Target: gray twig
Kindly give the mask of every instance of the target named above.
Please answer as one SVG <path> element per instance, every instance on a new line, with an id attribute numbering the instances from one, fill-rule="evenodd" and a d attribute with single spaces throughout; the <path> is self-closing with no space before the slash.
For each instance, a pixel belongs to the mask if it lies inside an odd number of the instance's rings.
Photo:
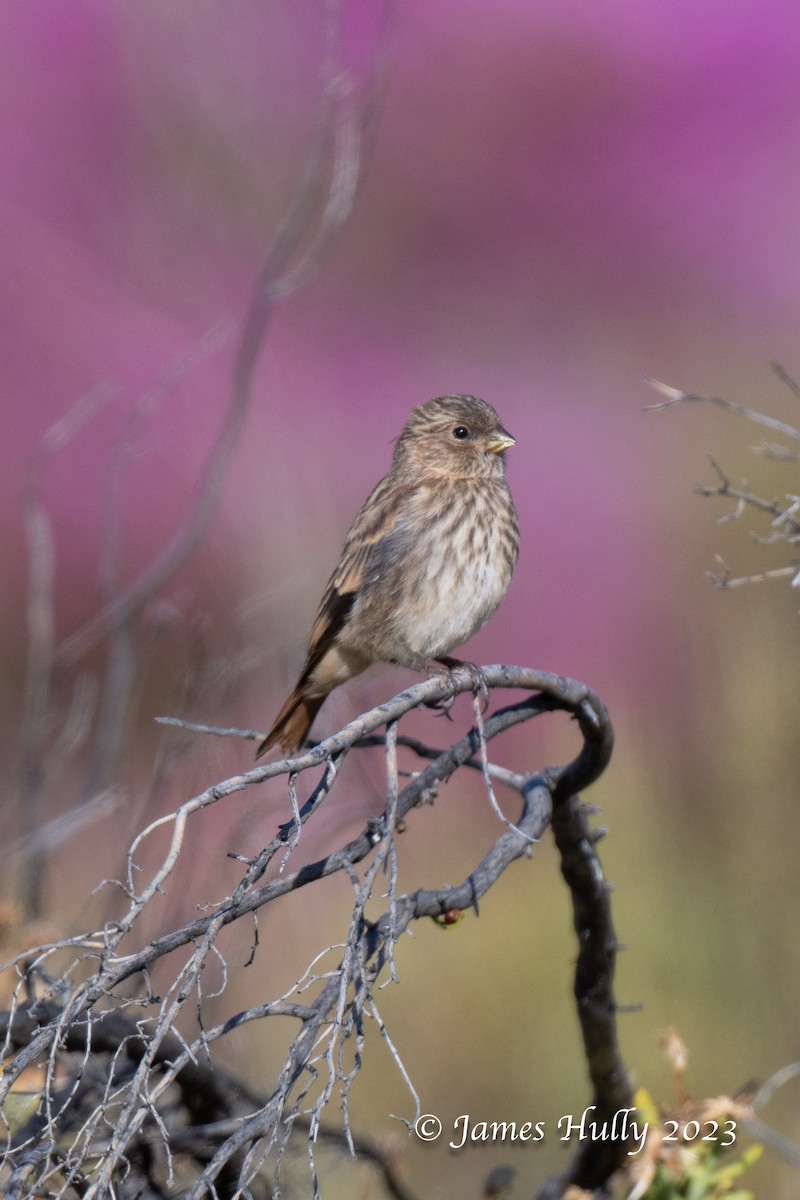
<path id="1" fill-rule="evenodd" d="M 727 474 L 710 453 L 708 457 L 718 479 L 717 485 L 695 485 L 695 493 L 707 497 L 719 497 L 733 501 L 733 506 L 718 519 L 720 523 L 739 520 L 748 511 L 753 510 L 772 518 L 768 536 L 753 536 L 756 543 L 772 546 L 779 544 L 787 545 L 795 552 L 800 544 L 800 497 L 789 492 L 778 499 L 766 499 L 756 494 L 746 482 L 734 487 Z M 687 393 L 654 380 L 648 381 L 667 398 L 662 403 L 648 407 L 651 411 L 691 402 L 709 403 L 771 429 L 794 441 L 800 441 L 800 429 L 750 408 L 735 404 L 721 397 Z M 728 589 L 776 578 L 791 577 L 792 587 L 800 587 L 800 559 L 794 557 L 789 564 L 750 575 L 733 577 L 727 565 L 719 558 L 720 570 L 709 574 L 712 584 L 721 589 Z M 778 443 L 764 442 L 749 449 L 777 462 L 796 463 L 800 460 L 800 452 Z M 797 398 L 800 393 L 800 387 L 782 368 L 774 365 L 778 376 Z"/>
<path id="2" fill-rule="evenodd" d="M 179 1143 L 173 1141 L 174 1094 L 189 1096 L 186 1079 L 205 1080 L 196 1074 L 214 1044 L 244 1022 L 289 1014 L 301 1024 L 270 1096 L 255 1102 L 238 1094 L 212 1110 L 212 1120 L 224 1122 L 214 1136 L 203 1119 L 205 1152 L 188 1196 L 211 1196 L 221 1187 L 254 1188 L 272 1152 L 279 1171 L 292 1129 L 305 1120 L 315 1194 L 320 1194 L 313 1151 L 327 1106 L 337 1090 L 343 1104 L 343 1141 L 354 1151 L 359 1141 L 350 1125 L 348 1097 L 366 1052 L 365 1019 L 379 1029 L 408 1087 L 417 1116 L 420 1105 L 409 1073 L 378 1009 L 375 987 L 397 978 L 394 964 L 397 941 L 413 922 L 429 916 L 441 920 L 476 905 L 513 861 L 528 854 L 551 821 L 572 897 L 579 942 L 575 992 L 595 1099 L 602 1111 L 629 1100 L 629 1087 L 617 1046 L 612 980 L 616 946 L 605 885 L 584 810 L 575 793 L 595 780 L 609 760 L 614 739 L 605 709 L 592 691 L 578 682 L 520 667 L 492 666 L 483 669 L 488 688 L 511 687 L 531 693 L 489 716 L 441 752 L 412 742 L 426 765 L 401 786 L 395 747 L 410 742 L 397 733 L 398 722 L 417 705 L 474 690 L 471 672 L 460 669 L 422 681 L 302 754 L 223 781 L 147 827 L 135 840 L 129 854 L 128 911 L 114 924 L 75 943 L 79 956 L 58 981 L 45 968 L 65 943 L 39 947 L 14 960 L 20 975 L 12 1008 L 3 1020 L 8 1060 L 0 1088 L 0 1104 L 26 1066 L 47 1062 L 46 1124 L 9 1131 L 5 1161 L 10 1177 L 43 1141 L 69 1147 L 68 1160 L 84 1173 L 87 1200 L 109 1194 L 120 1172 L 132 1170 L 142 1148 L 158 1133 L 166 1172 Z M 493 775 L 518 796 L 522 810 L 461 884 L 404 894 L 398 892 L 395 829 L 462 766 L 469 764 L 489 774 L 488 745 L 502 731 L 556 709 L 574 715 L 583 741 L 571 763 L 541 773 Z M 320 952 L 296 986 L 273 1003 L 257 1006 L 206 1029 L 202 1020 L 202 970 L 211 955 L 223 964 L 217 995 L 223 998 L 230 974 L 218 938 L 223 928 L 276 900 L 342 872 L 353 882 L 354 901 L 343 946 Z M 183 849 L 188 825 L 236 791 L 285 776 L 290 792 L 298 774 L 324 767 L 319 784 L 259 855 L 246 862 L 241 880 L 229 896 L 185 925 L 136 948 L 130 944 L 139 916 L 165 888 Z M 379 822 L 368 821 L 360 834 L 315 862 L 263 878 L 273 859 L 284 865 L 301 829 L 332 795 L 339 765 L 347 754 L 368 752 L 361 737 L 385 727 L 386 805 Z M 570 1173 L 550 1187 L 590 1181 L 600 1187 L 618 1162 L 614 1147 L 584 1145 Z M 161 999 L 133 987 L 137 976 L 145 985 L 153 967 L 182 946 L 191 950 Z M 171 826 L 173 833 L 161 861 L 146 871 L 137 868 L 142 846 L 156 831 Z M 68 1047 L 92 1036 L 78 1075 L 62 1088 Z M 201 1032 L 190 1042 L 178 1034 L 178 1020 L 189 1002 L 197 1005 Z M 365 911 L 385 873 L 390 881 L 382 915 L 368 921 Z M 42 1182 L 61 1168 L 51 1154 L 36 1159 Z M 81 1086 L 88 1071 L 103 1080 L 101 1098 Z M 111 1028 L 127 1030 L 110 1055 L 104 1037 Z M 145 1011 L 132 1034 L 125 1011 L 138 1005 Z M 305 1101 L 317 1080 L 321 1086 L 309 1110 Z M 299 994 L 314 986 L 313 1000 L 300 1004 Z M 85 1171 L 87 1156 L 99 1159 L 96 1170 Z M 349 1041 L 355 1054 L 346 1062 L 343 1051 Z M 44 986 L 46 998 L 25 999 Z M 225 1122 L 234 1114 L 243 1118 L 233 1128 Z M 87 952 L 98 961 L 90 971 Z"/>

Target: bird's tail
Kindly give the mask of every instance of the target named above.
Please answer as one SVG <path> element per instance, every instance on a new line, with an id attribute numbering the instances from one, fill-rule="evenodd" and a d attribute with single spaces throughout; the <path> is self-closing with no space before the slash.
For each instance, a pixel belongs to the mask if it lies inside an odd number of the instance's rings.
<path id="1" fill-rule="evenodd" d="M 309 696 L 299 683 L 281 709 L 270 731 L 258 746 L 256 758 L 262 757 L 273 745 L 279 745 L 287 755 L 293 754 L 302 747 L 318 711 L 327 696 Z"/>

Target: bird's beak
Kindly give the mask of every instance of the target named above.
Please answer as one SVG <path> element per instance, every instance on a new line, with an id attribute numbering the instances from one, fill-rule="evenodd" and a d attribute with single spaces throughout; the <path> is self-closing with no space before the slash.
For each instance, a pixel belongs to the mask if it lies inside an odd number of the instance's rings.
<path id="1" fill-rule="evenodd" d="M 501 454 L 510 447 L 517 443 L 515 439 L 503 429 L 498 429 L 487 438 L 486 445 L 486 449 L 490 452 L 496 454 Z"/>

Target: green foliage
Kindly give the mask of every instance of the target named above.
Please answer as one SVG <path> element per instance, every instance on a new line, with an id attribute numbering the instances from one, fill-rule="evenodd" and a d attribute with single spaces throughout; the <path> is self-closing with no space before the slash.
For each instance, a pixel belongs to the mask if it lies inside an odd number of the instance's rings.
<path id="1" fill-rule="evenodd" d="M 733 1161 L 728 1161 L 724 1151 L 718 1148 L 709 1151 L 691 1152 L 689 1162 L 684 1164 L 677 1175 L 673 1168 L 662 1162 L 657 1163 L 654 1178 L 649 1188 L 642 1196 L 642 1200 L 753 1200 L 753 1194 L 749 1191 L 733 1188 L 734 1180 L 760 1157 L 761 1146 L 752 1146 L 745 1150 Z M 718 1162 L 721 1156 L 725 1156 L 726 1162 Z"/>
<path id="2" fill-rule="evenodd" d="M 692 1112 L 683 1112 L 667 1120 L 660 1114 L 647 1093 L 642 1090 L 637 1093 L 638 1120 L 646 1122 L 649 1130 L 642 1161 L 632 1168 L 631 1175 L 637 1180 L 627 1200 L 753 1200 L 753 1193 L 736 1187 L 736 1181 L 760 1156 L 763 1148 L 759 1145 L 749 1146 L 732 1158 L 731 1145 L 724 1145 L 725 1138 L 704 1141 L 701 1135 L 689 1140 L 682 1135 L 688 1126 L 693 1130 L 699 1119 L 710 1111 L 710 1106 L 692 1104 Z M 736 1101 L 723 1099 L 713 1102 L 714 1119 L 707 1118 L 706 1125 L 734 1126 L 741 1107 Z M 664 1139 L 677 1123 L 679 1127 L 678 1141 L 668 1142 Z"/>

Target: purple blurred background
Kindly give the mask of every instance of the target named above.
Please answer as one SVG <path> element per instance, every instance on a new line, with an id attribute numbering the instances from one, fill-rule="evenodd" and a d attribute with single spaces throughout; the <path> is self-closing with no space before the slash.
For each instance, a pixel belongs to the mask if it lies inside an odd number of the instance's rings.
<path id="1" fill-rule="evenodd" d="M 446 391 L 472 391 L 493 403 L 518 441 L 507 462 L 524 536 L 519 571 L 502 609 L 469 649 L 475 660 L 520 662 L 586 679 L 610 705 L 620 740 L 614 765 L 591 799 L 603 805 L 620 937 L 630 948 L 620 967 L 620 1001 L 643 1001 L 644 1013 L 623 1018 L 623 1046 L 640 1082 L 668 1102 L 671 1086 L 656 1045 L 659 1029 L 677 1024 L 694 1054 L 689 1089 L 713 1095 L 766 1076 L 797 1054 L 797 701 L 797 596 L 781 583 L 719 594 L 703 578 L 718 550 L 743 572 L 777 564 L 749 538 L 752 522 L 716 527 L 722 507 L 691 496 L 693 482 L 710 479 L 705 450 L 770 496 L 797 489 L 796 471 L 747 454 L 759 431 L 701 407 L 643 414 L 656 399 L 643 377 L 717 394 L 800 424 L 797 402 L 768 370 L 773 359 L 799 374 L 800 263 L 800 7 L 756 0 L 723 3 L 406 2 L 399 7 L 389 48 L 388 84 L 365 177 L 350 220 L 308 285 L 276 308 L 259 365 L 252 408 L 206 541 L 145 614 L 158 653 L 139 691 L 137 759 L 118 766 L 119 785 L 136 795 L 153 749 L 152 715 L 174 709 L 176 678 L 196 661 L 241 664 L 233 684 L 183 696 L 182 716 L 265 728 L 300 662 L 311 616 L 350 519 L 385 467 L 410 406 Z M 258 270 L 301 177 L 319 95 L 322 4 L 208 0 L 201 5 L 7 0 L 0 8 L 0 293 L 3 724 L 10 747 L 17 736 L 25 659 L 26 549 L 18 499 L 28 458 L 45 431 L 91 389 L 108 380 L 114 397 L 49 466 L 44 484 L 56 536 L 57 635 L 65 638 L 97 610 L 104 514 L 114 480 L 123 487 L 122 574 L 133 579 L 187 514 L 229 398 L 232 357 Z M 551 1065 L 535 1038 L 498 1052 L 456 1036 L 465 1077 L 440 1081 L 420 1044 L 423 1107 L 482 1108 L 486 1119 L 531 1119 L 531 1078 L 550 1103 L 582 1108 L 584 1088 L 569 1008 L 566 904 L 551 856 L 544 847 L 526 884 L 522 867 L 476 924 L 404 957 L 406 996 L 452 955 L 439 1000 L 491 1015 L 499 997 L 470 976 L 511 923 L 502 970 L 520 954 L 520 1022 L 535 1002 L 563 1008 L 563 1042 Z M 194 787 L 249 764 L 249 749 L 214 745 L 159 800 L 166 812 Z M 374 671 L 323 709 L 320 734 L 403 682 L 400 673 Z M 362 79 L 377 44 L 373 5 L 346 2 L 346 61 Z M 484 1169 L 465 1157 L 409 1146 L 416 1182 Z M 764 1196 L 795 1196 L 797 1178 L 774 1159 L 759 1166 Z M 415 1032 L 400 997 L 386 996 L 407 1039 L 434 1039 L 437 1019 Z M 534 734 L 534 766 L 571 743 L 570 733 Z M 773 1115 L 788 1135 L 799 1137 L 797 1092 Z M 11 786 L 4 836 L 15 837 L 15 788 Z M 521 945 L 520 911 L 542 953 Z M 448 878 L 421 844 L 418 862 Z M 58 875 L 50 882 L 52 906 L 64 901 Z M 98 842 L 121 850 L 104 824 Z"/>

